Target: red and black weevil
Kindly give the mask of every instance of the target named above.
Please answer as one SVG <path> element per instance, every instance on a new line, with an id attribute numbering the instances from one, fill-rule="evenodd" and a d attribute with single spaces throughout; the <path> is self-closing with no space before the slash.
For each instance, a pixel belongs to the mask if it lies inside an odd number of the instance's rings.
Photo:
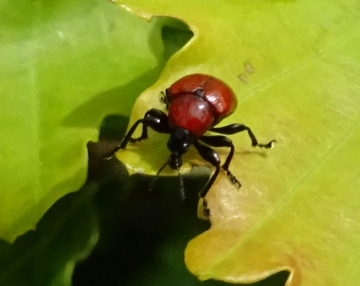
<path id="1" fill-rule="evenodd" d="M 224 82 L 212 76 L 204 74 L 191 74 L 180 79 L 170 86 L 166 91 L 162 101 L 165 103 L 168 114 L 158 109 L 151 109 L 145 113 L 143 119 L 139 119 L 130 129 L 119 146 L 113 152 L 126 148 L 127 144 L 143 140 L 148 138 L 148 126 L 157 132 L 171 135 L 166 145 L 171 153 L 165 164 L 159 169 L 156 178 L 167 164 L 173 169 L 178 171 L 182 165 L 182 155 L 186 153 L 192 144 L 204 160 L 213 165 L 216 169 L 204 188 L 199 194 L 199 198 L 204 198 L 217 177 L 221 169 L 225 171 L 232 183 L 237 184 L 239 188 L 241 184 L 229 170 L 229 166 L 234 154 L 234 146 L 231 139 L 221 135 L 213 136 L 203 135 L 208 131 L 229 135 L 244 131 L 247 131 L 253 147 L 271 148 L 275 139 L 266 144 L 259 144 L 251 129 L 245 125 L 236 123 L 221 127 L 215 127 L 220 121 L 234 112 L 237 106 L 237 99 L 232 89 Z M 230 151 L 222 167 L 219 155 L 210 147 L 229 147 Z M 143 123 L 142 135 L 136 139 L 131 137 L 140 123 Z M 181 198 L 185 198 L 183 187 L 181 185 Z"/>

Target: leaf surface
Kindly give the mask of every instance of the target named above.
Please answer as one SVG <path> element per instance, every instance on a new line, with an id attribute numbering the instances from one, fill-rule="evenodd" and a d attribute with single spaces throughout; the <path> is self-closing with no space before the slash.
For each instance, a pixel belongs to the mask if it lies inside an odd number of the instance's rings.
<path id="1" fill-rule="evenodd" d="M 245 133 L 232 136 L 237 151 L 229 169 L 242 183 L 242 188 L 238 190 L 230 184 L 224 174 L 220 176 L 206 198 L 211 211 L 212 228 L 190 242 L 184 255 L 188 268 L 201 279 L 219 279 L 231 282 L 249 282 L 259 280 L 285 268 L 291 272 L 286 285 L 356 285 L 360 278 L 357 246 L 360 242 L 360 215 L 358 211 L 360 178 L 359 171 L 360 155 L 358 151 L 360 140 L 360 89 L 359 85 L 360 65 L 360 7 L 358 1 L 348 0 L 340 2 L 333 0 L 263 1 L 213 1 L 211 5 L 203 1 L 184 2 L 142 1 L 127 1 L 117 0 L 118 4 L 147 19 L 157 16 L 170 16 L 184 21 L 194 33 L 194 37 L 181 51 L 171 57 L 160 79 L 137 100 L 129 123 L 135 122 L 151 107 L 164 108 L 157 100 L 161 91 L 183 75 L 198 72 L 211 74 L 225 80 L 238 94 L 239 108 L 232 116 L 223 121 L 221 125 L 237 122 L 250 126 L 261 143 L 276 138 L 278 143 L 273 150 L 252 149 Z M 119 152 L 118 156 L 131 170 L 154 174 L 169 156 L 166 146 L 167 136 L 150 134 L 150 139 Z M 195 152 L 189 152 L 184 160 L 190 162 L 200 162 Z M 224 159 L 229 150 L 219 150 Z"/>
<path id="2" fill-rule="evenodd" d="M 108 114 L 117 114 L 124 117 L 129 116 L 135 97 L 148 85 L 152 82 L 161 63 L 162 48 L 159 34 L 154 34 L 155 21 L 150 25 L 134 16 L 124 12 L 111 3 L 104 1 L 38 1 L 4 0 L 0 5 L 0 79 L 1 108 L 0 117 L 0 237 L 12 242 L 19 235 L 30 229 L 34 229 L 38 220 L 55 201 L 67 193 L 78 190 L 85 180 L 87 172 L 87 153 L 86 144 L 90 139 L 96 140 L 102 119 Z"/>
<path id="3" fill-rule="evenodd" d="M 36 231 L 30 231 L 24 235 L 20 236 L 12 245 L 4 241 L 0 241 L 0 285 L 45 285 L 47 286 L 71 285 L 73 271 L 76 262 L 85 258 L 91 251 L 98 240 L 99 235 L 98 226 L 98 218 L 93 205 L 92 200 L 97 187 L 96 184 L 92 184 L 75 193 L 65 196 L 55 203 L 51 209 L 43 216 L 38 225 Z"/>

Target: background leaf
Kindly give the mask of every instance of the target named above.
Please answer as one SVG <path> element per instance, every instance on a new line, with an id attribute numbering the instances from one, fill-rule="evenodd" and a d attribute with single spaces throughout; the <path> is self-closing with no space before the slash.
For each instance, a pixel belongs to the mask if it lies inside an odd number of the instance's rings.
<path id="1" fill-rule="evenodd" d="M 236 113 L 221 123 L 241 122 L 250 126 L 262 142 L 275 138 L 279 141 L 276 148 L 268 152 L 249 149 L 249 139 L 244 135 L 232 136 L 238 151 L 230 169 L 244 185 L 238 192 L 224 176 L 220 177 L 207 198 L 212 214 L 212 228 L 192 241 L 185 252 L 188 268 L 201 279 L 215 278 L 231 282 L 246 282 L 255 281 L 284 269 L 292 272 L 286 285 L 356 285 L 360 275 L 357 265 L 358 255 L 354 250 L 359 243 L 360 234 L 357 193 L 360 185 L 359 166 L 360 159 L 357 150 L 360 140 L 359 114 L 360 108 L 359 86 L 360 60 L 359 6 L 357 1 L 280 1 L 216 1 L 206 6 L 203 1 L 193 1 L 190 6 L 181 2 L 116 1 L 139 15 L 148 19 L 154 16 L 166 15 L 183 20 L 195 34 L 183 50 L 172 57 L 158 82 L 137 100 L 130 123 L 141 117 L 150 107 L 163 108 L 155 100 L 159 93 L 184 74 L 199 72 L 212 74 L 228 82 L 238 94 L 240 105 Z M 155 173 L 168 156 L 164 151 L 166 137 L 150 135 L 150 140 L 121 151 L 118 155 L 133 171 Z M 190 152 L 186 159 L 192 161 L 196 155 Z"/>
<path id="2" fill-rule="evenodd" d="M 127 286 L 138 285 L 181 285 L 193 286 L 197 285 L 212 286 L 224 286 L 229 284 L 219 281 L 200 281 L 186 269 L 184 261 L 184 249 L 191 238 L 209 228 L 209 222 L 196 219 L 195 213 L 198 200 L 197 191 L 207 180 L 207 172 L 198 169 L 189 176 L 184 176 L 184 183 L 187 191 L 187 199 L 183 201 L 179 200 L 178 181 L 171 178 L 159 178 L 152 191 L 148 192 L 148 187 L 153 178 L 148 176 L 134 175 L 125 179 L 119 171 L 116 177 L 114 170 L 124 170 L 125 166 L 116 166 L 114 161 L 112 165 L 106 164 L 100 168 L 105 174 L 113 173 L 113 180 L 102 186 L 95 198 L 99 214 L 100 235 L 98 243 L 89 257 L 76 267 L 73 279 L 73 286 L 92 285 L 112 286 L 117 285 Z M 284 285 L 287 276 L 286 272 L 270 278 L 263 283 L 256 283 L 252 286 L 268 285 L 274 286 Z"/>
<path id="3" fill-rule="evenodd" d="M 4 241 L 0 241 L 0 284 L 12 286 L 19 285 L 71 285 L 72 275 L 74 267 L 76 262 L 86 257 L 99 239 L 97 216 L 92 203 L 93 195 L 97 188 L 95 184 L 86 187 L 74 194 L 69 194 L 58 201 L 45 215 L 40 221 L 36 231 L 31 231 L 17 239 L 15 243 L 11 245 Z"/>
<path id="4" fill-rule="evenodd" d="M 97 139 L 98 129 L 103 118 L 110 113 L 125 117 L 129 115 L 136 96 L 158 76 L 163 60 L 163 52 L 160 30 L 155 28 L 158 24 L 154 21 L 150 24 L 122 11 L 106 1 L 12 1 L 4 0 L 0 5 L 0 75 L 1 81 L 0 90 L 1 98 L 0 129 L 0 237 L 12 242 L 20 234 L 34 228 L 38 220 L 55 201 L 67 193 L 78 190 L 85 181 L 87 170 L 87 153 L 86 144 L 91 139 Z"/>

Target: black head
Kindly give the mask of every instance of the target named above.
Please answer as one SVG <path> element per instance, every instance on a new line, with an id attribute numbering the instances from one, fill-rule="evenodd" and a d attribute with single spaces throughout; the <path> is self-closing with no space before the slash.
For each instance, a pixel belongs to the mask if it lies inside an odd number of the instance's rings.
<path id="1" fill-rule="evenodd" d="M 167 144 L 168 148 L 171 152 L 171 154 L 169 160 L 169 165 L 172 169 L 177 170 L 182 166 L 182 160 L 181 158 L 183 154 L 187 152 L 190 146 L 193 142 L 195 138 L 193 134 L 189 131 L 183 128 L 179 127 L 175 127 L 171 133 L 170 136 L 169 140 Z"/>

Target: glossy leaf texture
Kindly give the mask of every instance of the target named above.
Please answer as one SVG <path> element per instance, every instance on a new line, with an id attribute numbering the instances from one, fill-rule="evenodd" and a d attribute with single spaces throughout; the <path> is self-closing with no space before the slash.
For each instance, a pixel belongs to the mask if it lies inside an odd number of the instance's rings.
<path id="1" fill-rule="evenodd" d="M 237 151 L 230 168 L 243 185 L 238 191 L 222 173 L 206 198 L 211 211 L 211 229 L 192 240 L 186 249 L 185 258 L 188 268 L 202 280 L 213 278 L 236 283 L 247 283 L 259 280 L 281 270 L 291 271 L 286 285 L 357 285 L 360 278 L 357 246 L 360 242 L 360 215 L 358 211 L 360 179 L 359 170 L 360 156 L 357 150 L 360 142 L 360 89 L 359 85 L 360 65 L 360 7 L 358 1 L 350 0 L 340 1 L 308 0 L 286 1 L 213 1 L 211 5 L 206 1 L 177 2 L 134 0 L 130 1 L 116 0 L 117 4 L 147 19 L 164 16 L 177 18 L 188 25 L 194 36 L 186 46 L 169 60 L 160 79 L 137 100 L 129 124 L 142 117 L 150 107 L 164 108 L 158 100 L 161 91 L 183 75 L 198 72 L 211 74 L 227 82 L 238 95 L 239 107 L 232 116 L 223 121 L 221 125 L 237 122 L 250 126 L 260 142 L 277 139 L 278 143 L 272 150 L 252 149 L 246 133 L 232 136 Z M 166 146 L 167 137 L 150 132 L 149 139 L 119 152 L 118 157 L 134 172 L 155 173 L 169 156 Z M 192 164 L 201 162 L 195 152 L 189 152 L 185 159 Z M 228 149 L 218 151 L 225 159 Z"/>
<path id="2" fill-rule="evenodd" d="M 125 118 L 129 116 L 133 103 L 138 94 L 156 78 L 163 59 L 160 33 L 156 33 L 157 22 L 150 24 L 119 9 L 111 3 L 104 1 L 59 1 L 13 1 L 3 0 L 0 6 L 0 79 L 1 108 L 0 117 L 0 237 L 11 242 L 19 235 L 30 229 L 34 229 L 38 221 L 50 206 L 61 197 L 80 188 L 86 179 L 87 169 L 87 150 L 86 145 L 89 140 L 97 140 L 98 130 L 104 117 L 111 114 L 116 114 Z"/>

